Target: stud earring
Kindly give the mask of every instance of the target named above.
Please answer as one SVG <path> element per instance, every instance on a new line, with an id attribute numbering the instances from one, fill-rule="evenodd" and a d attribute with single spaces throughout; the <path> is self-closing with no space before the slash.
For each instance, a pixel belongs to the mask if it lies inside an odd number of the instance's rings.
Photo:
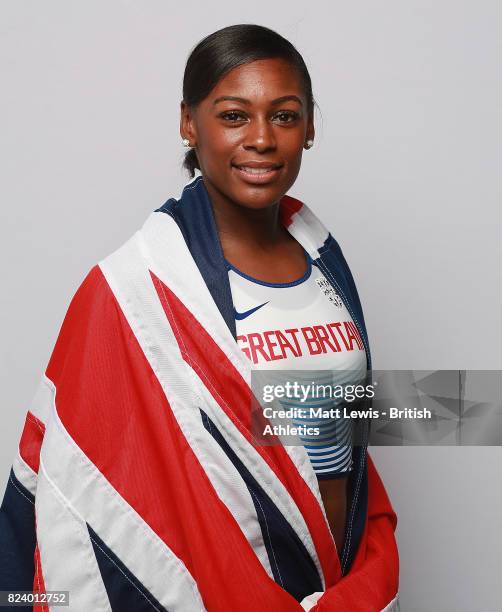
<path id="1" fill-rule="evenodd" d="M 307 149 L 310 149 L 313 145 L 314 141 L 312 139 L 308 139 L 305 144 Z"/>
<path id="2" fill-rule="evenodd" d="M 183 138 L 182 141 L 183 146 L 186 147 L 190 147 L 190 143 L 189 139 L 185 138 Z"/>

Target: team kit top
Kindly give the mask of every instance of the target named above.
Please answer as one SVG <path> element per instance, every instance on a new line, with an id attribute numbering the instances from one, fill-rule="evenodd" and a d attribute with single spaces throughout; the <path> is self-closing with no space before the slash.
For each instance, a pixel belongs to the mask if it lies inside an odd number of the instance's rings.
<path id="1" fill-rule="evenodd" d="M 267 383 L 276 385 L 289 381 L 298 381 L 306 390 L 308 385 L 336 385 L 359 384 L 365 379 L 367 363 L 364 346 L 358 330 L 342 299 L 312 260 L 306 251 L 307 271 L 297 280 L 286 283 L 270 283 L 253 278 L 226 261 L 233 301 L 238 344 L 251 362 L 254 370 L 265 371 Z M 346 476 L 352 468 L 352 421 L 348 418 L 315 418 L 319 413 L 312 415 L 315 409 L 326 410 L 344 404 L 343 399 L 313 392 L 279 399 L 281 405 L 296 416 L 290 420 L 300 433 L 298 438 L 305 447 L 318 480 Z"/>

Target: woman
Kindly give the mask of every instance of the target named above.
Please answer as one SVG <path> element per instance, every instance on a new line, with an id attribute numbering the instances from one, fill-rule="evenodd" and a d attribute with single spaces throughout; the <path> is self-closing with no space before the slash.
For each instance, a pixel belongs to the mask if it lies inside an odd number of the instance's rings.
<path id="1" fill-rule="evenodd" d="M 333 423 L 321 424 L 321 438 L 303 435 L 299 446 L 253 444 L 251 369 L 328 370 L 360 374 L 371 367 L 368 340 L 354 282 L 337 243 L 307 206 L 285 194 L 297 179 L 303 151 L 314 145 L 313 98 L 309 74 L 301 56 L 287 40 L 265 27 L 238 24 L 218 31 L 203 39 L 193 50 L 185 68 L 180 130 L 187 152 L 184 163 L 193 178 L 179 200 L 169 199 L 122 248 L 91 270 L 72 301 L 42 383 L 28 415 L 1 512 L 0 589 L 70 590 L 70 606 L 77 610 L 304 610 L 391 610 L 397 605 L 397 552 L 394 536 L 396 518 L 367 450 L 367 426 L 362 424 L 362 444 L 347 446 L 353 434 L 333 435 Z"/>

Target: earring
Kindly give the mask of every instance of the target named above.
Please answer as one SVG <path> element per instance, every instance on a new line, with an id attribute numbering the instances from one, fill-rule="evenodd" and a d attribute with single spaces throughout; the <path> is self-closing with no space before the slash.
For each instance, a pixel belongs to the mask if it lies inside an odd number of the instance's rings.
<path id="1" fill-rule="evenodd" d="M 183 138 L 182 141 L 183 146 L 186 147 L 190 147 L 190 143 L 189 139 L 185 138 Z"/>
<path id="2" fill-rule="evenodd" d="M 314 141 L 312 139 L 308 139 L 305 144 L 307 149 L 310 149 L 313 145 Z"/>

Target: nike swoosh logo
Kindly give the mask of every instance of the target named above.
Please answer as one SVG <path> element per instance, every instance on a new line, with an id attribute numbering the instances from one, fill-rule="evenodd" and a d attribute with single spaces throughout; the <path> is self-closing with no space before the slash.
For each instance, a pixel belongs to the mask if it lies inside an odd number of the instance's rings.
<path id="1" fill-rule="evenodd" d="M 234 307 L 235 320 L 242 320 L 246 318 L 268 303 L 268 301 L 264 303 L 248 310 L 241 313 L 237 312 Z"/>

